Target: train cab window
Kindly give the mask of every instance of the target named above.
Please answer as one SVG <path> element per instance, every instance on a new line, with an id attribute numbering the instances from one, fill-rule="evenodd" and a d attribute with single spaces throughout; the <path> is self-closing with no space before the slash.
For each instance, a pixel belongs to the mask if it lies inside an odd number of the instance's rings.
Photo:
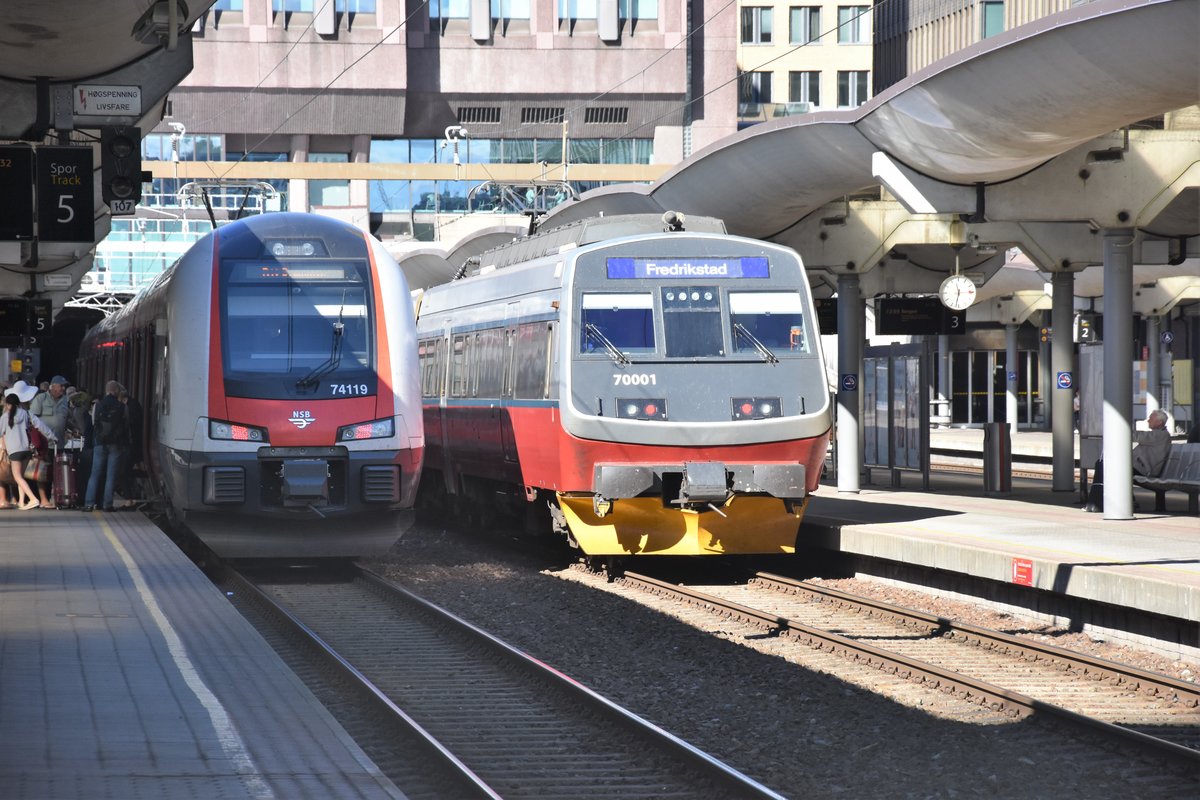
<path id="1" fill-rule="evenodd" d="M 225 316 L 222 340 L 225 353 L 227 376 L 244 380 L 273 375 L 304 377 L 319 369 L 323 378 L 334 378 L 371 369 L 372 361 L 371 299 L 367 263 L 354 261 L 295 264 L 274 262 L 227 260 L 221 289 Z"/>
<path id="2" fill-rule="evenodd" d="M 651 293 L 585 293 L 582 297 L 580 336 L 580 352 L 586 354 L 604 354 L 609 346 L 606 341 L 623 353 L 643 353 L 652 352 L 656 349 L 655 340 L 653 298 Z"/>
<path id="3" fill-rule="evenodd" d="M 724 341 L 721 320 L 720 291 L 714 286 L 676 286 L 661 288 L 666 349 L 667 358 L 711 357 L 724 355 Z"/>
<path id="4" fill-rule="evenodd" d="M 810 352 L 809 338 L 804 323 L 802 297 L 796 292 L 731 292 L 729 296 L 730 320 L 732 349 L 734 353 L 753 352 L 762 346 L 778 354 L 805 354 Z"/>

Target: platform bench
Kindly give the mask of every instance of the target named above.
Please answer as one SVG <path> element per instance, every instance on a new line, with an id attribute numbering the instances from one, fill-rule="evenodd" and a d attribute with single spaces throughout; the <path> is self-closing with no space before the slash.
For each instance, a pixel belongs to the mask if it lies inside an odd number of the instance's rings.
<path id="1" fill-rule="evenodd" d="M 1153 491 L 1156 498 L 1155 511 L 1161 513 L 1166 511 L 1165 502 L 1166 491 L 1178 491 L 1188 494 L 1188 515 L 1200 515 L 1200 444 L 1172 444 L 1168 459 L 1161 473 L 1155 477 L 1133 475 L 1134 485 Z"/>

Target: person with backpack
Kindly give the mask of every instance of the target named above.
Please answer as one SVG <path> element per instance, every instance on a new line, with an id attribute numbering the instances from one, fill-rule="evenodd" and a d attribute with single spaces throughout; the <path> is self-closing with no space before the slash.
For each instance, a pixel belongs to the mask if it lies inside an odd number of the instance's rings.
<path id="1" fill-rule="evenodd" d="M 116 380 L 109 380 L 105 386 L 105 394 L 96 406 L 93 424 L 93 453 L 91 473 L 89 477 L 82 511 L 88 512 L 95 511 L 100 484 L 103 480 L 103 511 L 114 511 L 113 500 L 122 457 L 128 444 L 129 436 L 125 405 L 117 398 L 122 388 Z"/>

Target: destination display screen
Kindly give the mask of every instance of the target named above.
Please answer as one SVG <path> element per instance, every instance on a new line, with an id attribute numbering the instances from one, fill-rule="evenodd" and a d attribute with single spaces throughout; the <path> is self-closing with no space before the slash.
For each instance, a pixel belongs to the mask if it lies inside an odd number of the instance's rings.
<path id="1" fill-rule="evenodd" d="M 687 279 L 763 279 L 771 277 L 768 257 L 702 258 L 652 258 L 608 257 L 607 262 L 607 278 L 612 279 L 668 279 L 672 280 Z"/>
<path id="2" fill-rule="evenodd" d="M 355 266 L 347 264 L 325 264 L 318 266 L 310 264 L 296 265 L 271 261 L 243 261 L 233 265 L 229 279 L 237 283 L 270 283 L 280 281 L 302 282 L 307 281 L 341 281 L 360 282 L 359 270 Z"/>

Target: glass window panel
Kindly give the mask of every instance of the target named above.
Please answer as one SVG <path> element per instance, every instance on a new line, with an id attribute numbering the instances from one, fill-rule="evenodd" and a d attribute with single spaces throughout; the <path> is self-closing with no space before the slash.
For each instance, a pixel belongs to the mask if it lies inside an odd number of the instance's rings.
<path id="1" fill-rule="evenodd" d="M 376 13 L 376 0 L 336 0 L 335 11 L 341 13 L 368 14 L 372 14 Z"/>
<path id="2" fill-rule="evenodd" d="M 866 35 L 869 26 L 868 6 L 838 6 L 838 44 L 860 44 L 867 42 Z"/>
<path id="3" fill-rule="evenodd" d="M 243 0 L 217 0 L 210 8 L 214 11 L 232 11 L 239 12 L 243 10 Z"/>
<path id="4" fill-rule="evenodd" d="M 559 19 L 571 19 L 580 20 L 597 18 L 597 0 L 558 0 Z"/>
<path id="5" fill-rule="evenodd" d="M 405 139 L 373 139 L 370 144 L 369 153 L 369 160 L 373 163 L 409 163 L 409 141 Z"/>
<path id="6" fill-rule="evenodd" d="M 451 19 L 464 19 L 469 17 L 469 0 L 432 0 L 429 4 L 429 13 L 432 18 Z"/>
<path id="7" fill-rule="evenodd" d="M 789 43 L 794 44 L 804 44 L 818 42 L 821 34 L 820 23 L 820 7 L 790 7 Z"/>
<path id="8" fill-rule="evenodd" d="M 535 153 L 534 140 L 508 140 L 504 142 L 504 158 L 503 163 L 533 163 L 535 160 Z"/>
<path id="9" fill-rule="evenodd" d="M 600 139 L 569 139 L 571 160 L 575 164 L 595 164 L 602 163 L 602 145 Z"/>
<path id="10" fill-rule="evenodd" d="M 410 141 L 410 163 L 437 163 L 437 154 L 440 141 L 429 139 L 414 139 Z"/>
<path id="11" fill-rule="evenodd" d="M 745 44 L 766 44 L 772 42 L 772 8 L 766 7 L 743 7 L 741 17 L 741 41 Z"/>
<path id="12" fill-rule="evenodd" d="M 437 183 L 433 181 L 410 181 L 410 193 L 413 210 L 422 211 L 437 211 Z"/>
<path id="13" fill-rule="evenodd" d="M 314 0 L 272 0 L 272 8 L 275 13 L 283 12 L 290 13 L 312 13 Z"/>
<path id="14" fill-rule="evenodd" d="M 780 353 L 809 353 L 808 337 L 805 330 L 802 299 L 797 292 L 730 292 L 729 296 L 731 331 L 734 324 L 740 324 L 761 343 L 772 351 Z M 734 334 L 731 338 L 734 352 L 758 352 L 753 343 L 746 336 Z"/>
<path id="15" fill-rule="evenodd" d="M 596 332 L 605 337 L 617 348 L 625 353 L 650 352 L 655 351 L 653 296 L 649 293 L 607 294 L 592 293 L 583 295 L 582 300 L 580 338 L 580 352 L 605 354 L 607 350 Z"/>
<path id="16" fill-rule="evenodd" d="M 480 139 L 466 139 L 465 162 L 470 163 L 500 163 L 502 156 L 502 144 L 500 140 Z M 460 157 L 464 156 L 464 151 L 460 143 Z"/>
<path id="17" fill-rule="evenodd" d="M 562 139 L 541 139 L 536 141 L 536 157 L 538 161 L 544 161 L 551 164 L 562 162 Z"/>
<path id="18" fill-rule="evenodd" d="M 371 212 L 407 211 L 412 207 L 409 198 L 409 181 L 403 180 L 374 180 L 369 182 L 369 204 Z"/>
<path id="19" fill-rule="evenodd" d="M 1003 2 L 989 2 L 982 2 L 983 17 L 981 38 L 988 38 L 1002 32 L 1004 28 L 1005 9 Z"/>
<path id="20" fill-rule="evenodd" d="M 619 0 L 619 19 L 647 20 L 658 18 L 658 0 Z"/>
<path id="21" fill-rule="evenodd" d="M 498 19 L 530 19 L 530 0 L 491 0 L 491 17 Z"/>
<path id="22" fill-rule="evenodd" d="M 168 136 L 164 134 L 148 134 L 142 138 L 142 158 L 146 160 L 164 160 L 164 153 L 169 154 Z"/>

